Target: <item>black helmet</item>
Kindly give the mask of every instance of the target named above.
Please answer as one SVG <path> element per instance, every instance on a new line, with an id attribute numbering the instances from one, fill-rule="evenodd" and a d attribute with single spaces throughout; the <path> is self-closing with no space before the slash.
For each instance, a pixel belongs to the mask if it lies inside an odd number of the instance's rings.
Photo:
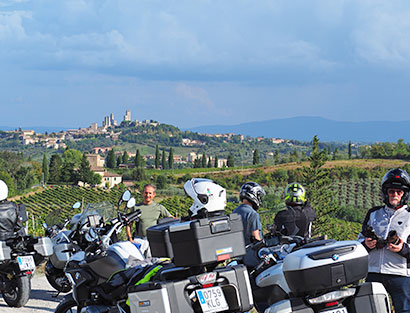
<path id="1" fill-rule="evenodd" d="M 241 186 L 240 193 L 240 197 L 241 201 L 244 199 L 246 199 L 252 203 L 252 207 L 256 210 L 259 209 L 260 206 L 262 202 L 262 197 L 267 194 L 266 193 L 262 187 L 258 184 L 254 182 L 247 182 Z"/>
<path id="2" fill-rule="evenodd" d="M 393 169 L 387 172 L 383 178 L 381 183 L 381 187 L 383 198 L 384 204 L 390 205 L 389 198 L 387 190 L 390 188 L 400 189 L 404 191 L 400 204 L 402 205 L 406 204 L 409 198 L 410 184 L 410 178 L 407 172 L 401 169 L 397 168 L 398 169 Z"/>

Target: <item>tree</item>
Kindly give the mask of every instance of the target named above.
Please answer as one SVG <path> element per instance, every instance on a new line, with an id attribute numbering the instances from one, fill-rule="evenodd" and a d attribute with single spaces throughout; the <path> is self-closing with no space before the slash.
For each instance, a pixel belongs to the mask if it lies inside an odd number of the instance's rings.
<path id="1" fill-rule="evenodd" d="M 122 162 L 122 157 L 120 154 L 117 158 L 116 163 L 116 167 L 119 167 L 120 164 L 124 162 Z"/>
<path id="2" fill-rule="evenodd" d="M 260 162 L 260 158 L 259 154 L 258 149 L 255 149 L 253 155 L 253 165 L 258 165 Z"/>
<path id="3" fill-rule="evenodd" d="M 226 166 L 228 167 L 232 167 L 236 166 L 234 164 L 234 159 L 232 154 L 229 154 L 227 160 Z"/>
<path id="4" fill-rule="evenodd" d="M 86 153 L 84 153 L 79 167 L 76 174 L 76 182 L 81 181 L 85 183 L 89 183 L 89 185 L 91 181 L 93 181 L 94 172 L 91 171 L 90 164 L 87 158 Z"/>
<path id="5" fill-rule="evenodd" d="M 160 156 L 159 147 L 157 143 L 156 147 L 155 160 L 155 168 L 157 169 L 159 168 L 160 160 Z"/>
<path id="6" fill-rule="evenodd" d="M 212 161 L 210 156 L 208 159 L 207 167 L 210 168 L 212 167 Z"/>
<path id="7" fill-rule="evenodd" d="M 129 161 L 129 156 L 127 152 L 128 151 L 124 151 L 122 157 L 122 162 L 123 164 L 127 164 Z"/>
<path id="8" fill-rule="evenodd" d="M 144 164 L 144 160 L 141 154 L 139 149 L 137 149 L 135 159 L 135 165 L 138 169 L 139 168 L 143 167 Z"/>
<path id="9" fill-rule="evenodd" d="M 167 186 L 167 177 L 164 175 L 158 175 L 156 181 L 156 185 L 158 189 L 165 189 Z"/>
<path id="10" fill-rule="evenodd" d="M 275 165 L 280 163 L 280 154 L 278 149 L 276 149 L 274 156 L 274 161 Z"/>
<path id="11" fill-rule="evenodd" d="M 166 169 L 166 153 L 164 148 L 162 151 L 162 159 L 161 161 L 162 169 Z"/>
<path id="12" fill-rule="evenodd" d="M 215 156 L 214 165 L 215 168 L 218 168 L 218 158 L 219 157 Z"/>
<path id="13" fill-rule="evenodd" d="M 348 148 L 348 158 L 351 159 L 352 157 L 352 146 L 351 141 L 349 141 Z"/>
<path id="14" fill-rule="evenodd" d="M 335 201 L 334 202 L 335 196 L 331 186 L 332 186 L 332 182 L 328 173 L 323 167 L 327 159 L 325 150 L 319 151 L 319 139 L 315 135 L 312 142 L 312 152 L 309 158 L 310 167 L 304 166 L 302 171 L 303 183 L 308 194 L 308 198 L 312 206 L 316 210 L 317 220 L 313 225 L 314 229 L 314 234 L 323 234 L 332 235 L 331 239 L 337 237 L 337 229 L 330 229 L 328 225 L 332 224 L 331 217 L 337 215 L 337 207 Z"/>
<path id="15" fill-rule="evenodd" d="M 201 164 L 202 168 L 206 168 L 206 163 L 207 165 L 206 161 L 207 163 L 206 155 L 204 152 L 201 159 Z"/>
<path id="16" fill-rule="evenodd" d="M 168 165 L 169 169 L 172 169 L 173 168 L 173 164 L 174 160 L 173 159 L 174 157 L 173 152 L 173 148 L 171 147 L 169 152 L 168 161 Z"/>
<path id="17" fill-rule="evenodd" d="M 42 183 L 46 183 L 48 181 L 49 175 L 49 166 L 48 162 L 49 162 L 45 153 L 43 155 L 42 165 L 42 169 L 43 179 Z"/>
<path id="18" fill-rule="evenodd" d="M 11 197 L 15 195 L 16 193 L 16 189 L 14 184 L 13 179 L 9 173 L 5 171 L 0 171 L 0 179 L 4 181 L 8 188 L 8 197 Z"/>
<path id="19" fill-rule="evenodd" d="M 116 161 L 114 149 L 111 149 L 108 153 L 106 160 L 106 165 L 107 167 L 112 169 L 116 167 Z"/>
<path id="20" fill-rule="evenodd" d="M 56 182 L 54 183 L 60 182 L 61 178 L 62 170 L 62 160 L 59 154 L 53 154 L 50 160 L 49 171 L 49 181 L 52 182 Z"/>

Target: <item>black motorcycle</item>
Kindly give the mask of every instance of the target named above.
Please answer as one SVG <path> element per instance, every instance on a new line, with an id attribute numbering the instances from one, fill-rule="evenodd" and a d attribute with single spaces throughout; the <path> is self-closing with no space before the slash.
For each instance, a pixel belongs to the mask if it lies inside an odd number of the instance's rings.
<path id="1" fill-rule="evenodd" d="M 34 237 L 29 235 L 25 235 L 24 229 L 15 222 L 15 211 L 25 212 L 25 205 L 20 205 L 16 211 L 15 206 L 8 203 L 9 207 L 3 208 L 2 213 L 8 212 L 7 218 L 3 213 L 1 217 L 2 229 L 6 229 L 5 225 L 9 225 L 10 231 L 3 231 L 1 235 L 0 248 L 0 290 L 6 303 L 12 307 L 20 307 L 25 305 L 28 301 L 31 289 L 31 284 L 30 280 L 37 266 L 47 257 L 53 253 L 52 241 L 46 237 Z M 15 223 L 15 227 L 11 231 L 11 225 Z"/>

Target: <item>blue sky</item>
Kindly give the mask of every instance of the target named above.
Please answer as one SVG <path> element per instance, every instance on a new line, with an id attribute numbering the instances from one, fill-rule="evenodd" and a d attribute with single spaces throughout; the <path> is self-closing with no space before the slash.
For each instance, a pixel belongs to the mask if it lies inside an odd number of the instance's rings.
<path id="1" fill-rule="evenodd" d="M 410 1 L 344 0 L 248 0 L 227 1 L 219 0 L 97 0 L 93 1 L 73 0 L 0 0 L 0 126 L 41 126 L 86 127 L 95 122 L 101 123 L 105 115 L 113 112 L 117 120 L 121 121 L 126 109 L 131 109 L 133 119 L 152 119 L 175 125 L 182 128 L 214 124 L 237 124 L 245 122 L 299 116 L 319 116 L 339 121 L 409 120 L 410 106 Z"/>

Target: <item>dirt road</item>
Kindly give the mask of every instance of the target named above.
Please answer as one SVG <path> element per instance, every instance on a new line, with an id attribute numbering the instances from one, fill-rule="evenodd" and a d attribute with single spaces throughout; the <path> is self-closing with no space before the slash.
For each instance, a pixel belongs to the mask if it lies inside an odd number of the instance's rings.
<path id="1" fill-rule="evenodd" d="M 53 312 L 65 294 L 61 294 L 56 298 L 54 297 L 57 293 L 48 283 L 44 275 L 42 274 L 37 274 L 32 278 L 31 285 L 32 283 L 32 288 L 29 301 L 24 307 L 20 308 L 12 308 L 7 305 L 0 295 L 0 313 L 48 313 Z"/>

